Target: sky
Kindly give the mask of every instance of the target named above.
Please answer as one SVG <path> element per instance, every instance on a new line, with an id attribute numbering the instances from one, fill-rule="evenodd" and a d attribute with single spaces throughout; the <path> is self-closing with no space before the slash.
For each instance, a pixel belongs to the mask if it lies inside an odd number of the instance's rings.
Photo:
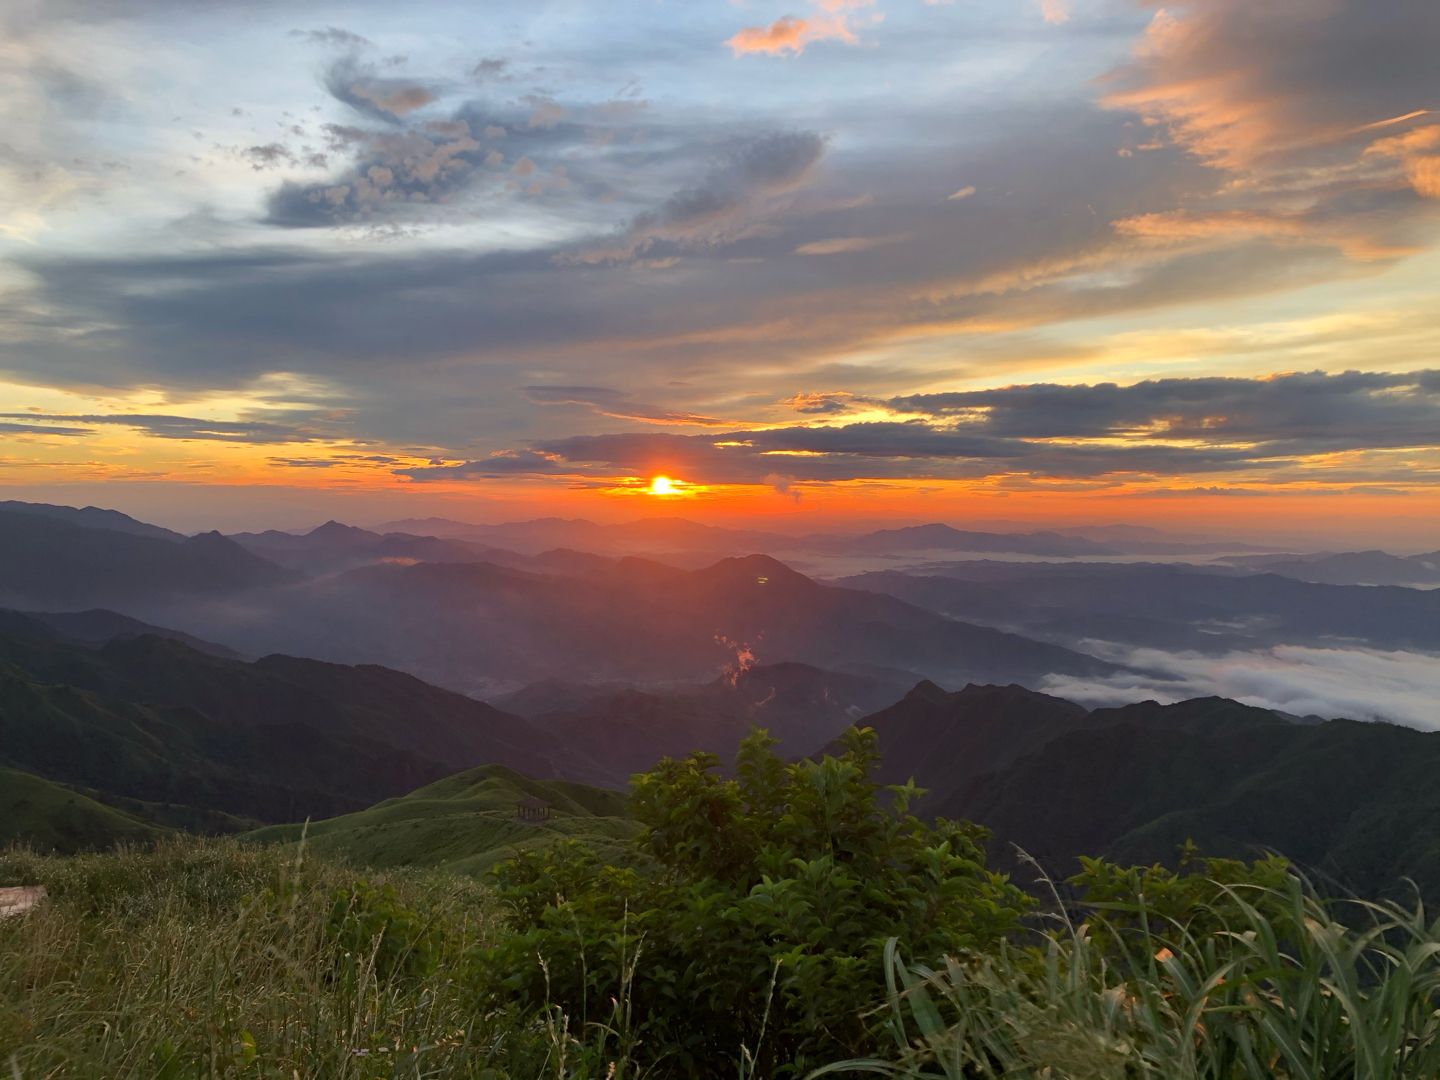
<path id="1" fill-rule="evenodd" d="M 175 527 L 240 529 L 432 515 L 484 522 L 556 514 L 612 521 L 659 513 L 804 531 L 846 521 L 1124 522 L 1330 545 L 1432 550 L 1439 530 L 1440 86 L 1440 8 L 1430 0 L 1201 0 L 1175 7 L 1107 0 L 489 0 L 485 4 L 139 0 L 0 0 L 0 497 L 111 506 Z"/>

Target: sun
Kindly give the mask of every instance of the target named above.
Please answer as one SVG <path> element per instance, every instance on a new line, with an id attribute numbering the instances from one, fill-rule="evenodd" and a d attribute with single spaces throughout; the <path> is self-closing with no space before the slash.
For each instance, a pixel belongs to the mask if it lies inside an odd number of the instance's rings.
<path id="1" fill-rule="evenodd" d="M 653 495 L 669 495 L 677 493 L 676 483 L 666 476 L 661 475 L 653 478 L 648 489 L 649 493 Z"/>

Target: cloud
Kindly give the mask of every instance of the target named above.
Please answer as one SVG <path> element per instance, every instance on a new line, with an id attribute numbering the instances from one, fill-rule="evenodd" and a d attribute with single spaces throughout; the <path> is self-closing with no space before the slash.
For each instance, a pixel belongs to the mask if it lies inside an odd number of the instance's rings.
<path id="1" fill-rule="evenodd" d="M 294 30 L 291 35 L 302 37 L 313 43 L 356 50 L 369 47 L 372 43 L 362 36 L 342 28 L 332 26 L 322 29 L 315 29 L 307 31 Z"/>
<path id="2" fill-rule="evenodd" d="M 509 61 L 502 58 L 482 58 L 471 70 L 471 75 L 478 80 L 489 80 L 505 82 L 513 81 L 513 76 L 508 75 Z"/>
<path id="3" fill-rule="evenodd" d="M 1283 374 L 1265 378 L 1176 378 L 1142 381 L 1128 386 L 1035 384 L 969 392 L 911 395 L 889 399 L 887 405 L 896 412 L 962 419 L 967 430 L 1000 436 L 1034 439 L 1122 436 L 1139 439 L 1201 440 L 1218 444 L 1301 444 L 1306 452 L 1345 448 L 1431 445 L 1440 426 L 1440 369 L 1395 374 L 1352 371 L 1331 375 L 1320 372 Z"/>
<path id="4" fill-rule="evenodd" d="M 803 395 L 785 402 L 805 414 L 837 416 L 860 402 L 926 415 L 934 419 L 851 423 L 842 426 L 751 428 L 688 436 L 642 433 L 580 435 L 534 443 L 551 473 L 563 462 L 584 475 L 642 474 L 659 469 L 696 483 L 755 484 L 774 472 L 799 480 L 830 481 L 876 478 L 973 478 L 1011 473 L 1032 478 L 1091 479 L 1121 475 L 1167 477 L 1254 469 L 1283 470 L 1311 456 L 1361 450 L 1432 447 L 1440 427 L 1440 371 L 1397 375 L 1352 372 L 1341 375 L 1287 375 L 1266 379 L 1171 379 L 1145 382 L 1129 387 L 1032 385 L 956 394 L 916 395 L 880 403 L 842 393 Z M 627 394 L 599 387 L 527 387 L 533 401 L 586 404 L 611 416 L 719 426 L 719 421 L 632 405 Z M 415 479 L 453 478 L 455 471 L 418 468 L 402 472 Z"/>
<path id="5" fill-rule="evenodd" d="M 697 414 L 668 410 L 634 401 L 631 394 L 614 389 L 588 386 L 527 386 L 522 388 L 527 399 L 538 404 L 578 404 L 587 406 L 604 415 L 620 418 L 645 420 L 653 423 L 702 426 L 707 427 L 734 426 L 735 422 Z"/>
<path id="6" fill-rule="evenodd" d="M 1133 671 L 1100 679 L 1047 675 L 1039 689 L 1093 707 L 1117 705 L 1149 699 L 1169 703 L 1199 696 L 1221 696 L 1299 716 L 1318 715 L 1328 719 L 1386 720 L 1428 730 L 1440 729 L 1433 703 L 1440 697 L 1440 665 L 1434 656 L 1400 651 L 1282 646 L 1255 652 L 1235 652 L 1219 658 L 1192 653 L 1173 653 L 1144 648 L 1134 649 L 1101 642 L 1085 642 L 1082 647 L 1114 662 L 1129 666 Z"/>
<path id="7" fill-rule="evenodd" d="M 960 200 L 967 198 L 975 193 L 976 189 L 973 185 L 964 187 L 947 197 L 947 201 Z"/>
<path id="8" fill-rule="evenodd" d="M 550 130 L 556 127 L 559 121 L 568 115 L 568 111 L 552 99 L 534 95 L 527 95 L 521 99 L 534 109 L 527 120 L 527 127 L 531 130 Z"/>
<path id="9" fill-rule="evenodd" d="M 391 82 L 384 84 L 355 83 L 349 87 L 349 94 L 369 102 L 377 109 L 398 118 L 437 100 L 436 96 L 426 88 L 412 84 Z"/>
<path id="10" fill-rule="evenodd" d="M 320 183 L 284 183 L 269 199 L 268 223 L 289 227 L 316 227 L 413 214 L 418 206 L 448 201 L 467 187 L 480 163 L 481 144 L 463 132 L 452 138 L 433 138 L 418 131 L 388 132 L 364 132 L 335 127 L 336 142 L 361 148 L 354 164 L 338 178 Z M 448 131 L 465 132 L 469 129 L 462 123 L 444 125 Z"/>
<path id="11" fill-rule="evenodd" d="M 1053 25 L 1064 24 L 1069 18 L 1069 5 L 1068 0 L 1040 0 L 1043 20 Z"/>
<path id="12" fill-rule="evenodd" d="M 1399 161 L 1411 186 L 1420 195 L 1431 198 L 1440 198 L 1440 125 L 1429 125 L 1414 129 L 1402 135 L 1381 138 L 1367 147 L 1364 152 L 1365 157 L 1391 158 Z M 1423 115 L 1430 115 L 1430 110 L 1418 111 L 1396 119 L 1402 122 Z"/>
<path id="13" fill-rule="evenodd" d="M 1118 220 L 1112 223 L 1117 232 L 1147 240 L 1168 243 L 1227 241 L 1260 238 L 1287 243 L 1322 244 L 1335 246 L 1352 259 L 1365 260 L 1399 257 L 1418 253 L 1423 249 L 1413 243 L 1395 243 L 1378 234 L 1372 222 L 1325 218 L 1321 215 L 1260 210 L 1224 210 L 1199 213 L 1181 209 Z"/>
<path id="14" fill-rule="evenodd" d="M 767 26 L 746 27 L 725 42 L 736 56 L 755 53 L 774 55 L 786 53 L 798 55 L 812 42 L 826 40 L 838 40 L 853 44 L 859 39 L 848 26 L 844 16 L 813 16 L 809 18 L 798 18 L 786 15 Z"/>
<path id="15" fill-rule="evenodd" d="M 836 415 L 854 411 L 865 406 L 882 404 L 873 399 L 861 397 L 845 391 L 799 393 L 778 403 L 786 406 L 801 414 L 816 415 Z"/>
<path id="16" fill-rule="evenodd" d="M 1135 49 L 1133 60 L 1108 77 L 1114 88 L 1104 100 L 1108 106 L 1135 110 L 1163 127 L 1170 138 L 1208 163 L 1268 184 L 1297 185 L 1324 178 L 1320 174 L 1356 161 L 1375 122 L 1428 106 L 1434 91 L 1425 60 L 1440 24 L 1435 7 L 1424 0 L 1389 0 L 1382 19 L 1371 4 L 1356 0 L 1255 5 L 1242 0 L 1197 0 L 1179 12 L 1160 8 Z"/>
<path id="17" fill-rule="evenodd" d="M 813 255 L 826 255 L 865 250 L 876 247 L 905 241 L 913 238 L 913 234 L 904 233 L 887 236 L 836 238 L 805 243 L 795 248 L 796 254 Z"/>
<path id="18" fill-rule="evenodd" d="M 160 439 L 233 442 L 255 444 L 326 442 L 336 436 L 323 434 L 314 425 L 281 423 L 262 421 L 217 421 L 182 416 L 129 414 L 50 415 L 25 413 L 0 413 L 5 418 L 29 418 L 56 423 L 79 425 L 110 425 L 128 427 Z M 0 426 L 46 434 L 86 435 L 95 434 L 94 427 L 54 428 L 35 429 L 28 425 L 11 425 Z"/>
<path id="19" fill-rule="evenodd" d="M 0 422 L 0 432 L 9 435 L 48 435 L 72 437 L 83 437 L 95 434 L 95 428 L 45 426 L 30 424 L 21 424 L 9 422 Z M 34 414 L 0 414 L 4 415 L 21 416 Z"/>
<path id="20" fill-rule="evenodd" d="M 563 256 L 561 263 L 590 264 L 629 259 L 659 240 L 686 246 L 730 243 L 752 233 L 771 206 L 770 202 L 807 184 L 825 149 L 825 138 L 810 132 L 781 132 L 736 140 L 714 162 L 700 184 L 673 193 L 657 211 L 637 216 L 621 236 L 611 243 Z"/>

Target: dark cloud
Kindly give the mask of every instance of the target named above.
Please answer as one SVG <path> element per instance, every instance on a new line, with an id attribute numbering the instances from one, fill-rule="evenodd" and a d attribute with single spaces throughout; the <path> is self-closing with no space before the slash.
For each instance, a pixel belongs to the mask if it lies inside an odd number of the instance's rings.
<path id="1" fill-rule="evenodd" d="M 826 140 L 815 132 L 778 132 L 736 141 L 713 161 L 705 177 L 696 185 L 673 193 L 657 211 L 639 215 L 616 242 L 567 256 L 566 261 L 592 263 L 627 259 L 658 241 L 670 241 L 686 246 L 733 242 L 753 232 L 767 212 L 766 201 L 791 192 L 807 183 L 825 150 Z"/>
<path id="2" fill-rule="evenodd" d="M 361 63 L 353 55 L 344 57 L 332 64 L 326 76 L 326 84 L 329 91 L 336 99 L 371 117 L 393 122 L 403 119 L 411 112 L 437 100 L 436 95 L 429 89 L 411 80 L 403 80 L 378 76 L 370 65 Z"/>
<path id="3" fill-rule="evenodd" d="M 1130 387 L 1030 385 L 997 390 L 891 399 L 896 411 L 921 412 L 935 420 L 857 423 L 840 426 L 779 428 L 690 436 L 640 433 L 587 435 L 535 443 L 545 473 L 554 473 L 564 461 L 578 472 L 670 473 L 698 483 L 773 483 L 776 475 L 792 480 L 847 480 L 873 478 L 956 478 L 1013 472 L 1047 478 L 1093 478 L 1122 474 L 1165 475 L 1288 467 L 1306 456 L 1342 451 L 1432 446 L 1440 429 L 1440 371 L 1400 375 L 1369 373 L 1288 375 L 1267 379 L 1172 379 L 1143 382 Z M 416 480 L 465 477 L 489 469 L 485 461 L 400 471 Z M 566 388 L 565 400 L 597 400 L 608 392 L 593 388 Z M 1104 442 L 1051 442 L 1087 438 Z"/>
<path id="4" fill-rule="evenodd" d="M 898 412 L 963 419 L 967 429 L 995 436 L 1036 439 L 1118 436 L 1151 439 L 1196 439 L 1212 442 L 1237 441 L 1264 443 L 1294 440 L 1318 447 L 1350 448 L 1430 445 L 1440 431 L 1440 369 L 1398 374 L 1351 371 L 1333 376 L 1320 372 L 1283 374 L 1266 379 L 1230 378 L 1178 378 L 1142 381 L 1128 386 L 1109 384 L 1086 386 L 1039 384 L 960 393 L 913 395 L 890 399 L 887 406 Z"/>
<path id="5" fill-rule="evenodd" d="M 527 399 L 538 404 L 575 404 L 589 406 L 599 413 L 617 418 L 640 419 L 660 423 L 712 427 L 733 426 L 734 422 L 693 413 L 670 410 L 636 401 L 633 394 L 609 388 L 582 386 L 527 386 L 522 389 Z"/>
<path id="6" fill-rule="evenodd" d="M 157 438 L 179 440 L 217 441 L 255 444 L 302 443 L 328 440 L 336 436 L 323 434 L 312 424 L 287 424 L 263 421 L 217 421 L 178 416 L 133 414 L 47 415 L 11 413 L 0 416 L 17 418 L 31 416 L 38 420 L 79 425 L 113 425 L 131 428 Z M 0 428 L 33 431 L 46 434 L 87 435 L 96 433 L 92 427 L 48 428 L 9 424 Z"/>
<path id="7" fill-rule="evenodd" d="M 1440 127 L 1435 126 L 1433 52 L 1440 35 L 1440 7 L 1428 0 L 1344 0 L 1259 4 L 1236 0 L 1200 0 L 1176 11 L 1158 9 L 1132 60 L 1109 74 L 1104 104 L 1143 116 L 1145 126 L 1122 152 L 1137 153 L 1162 145 L 1175 146 L 1230 177 L 1218 200 L 1197 199 L 1181 211 L 1138 218 L 1120 225 L 1155 242 L 1193 245 L 1264 237 L 1276 243 L 1335 245 L 1357 260 L 1413 253 L 1413 230 L 1395 219 L 1415 216 L 1424 197 L 1440 197 Z"/>
<path id="8" fill-rule="evenodd" d="M 372 43 L 364 37 L 351 31 L 333 26 L 305 31 L 299 30 L 292 31 L 292 35 L 302 37 L 312 43 L 355 50 L 369 47 Z"/>
<path id="9" fill-rule="evenodd" d="M 357 161 L 342 175 L 330 182 L 305 184 L 286 182 L 270 198 L 268 222 L 289 227 L 312 227 L 409 217 L 418 207 L 447 202 L 466 188 L 481 165 L 480 144 L 469 136 L 466 124 L 444 124 L 444 130 L 457 133 L 451 138 L 438 131 L 435 138 L 417 131 L 355 133 L 354 129 L 338 128 L 333 133 L 348 146 L 361 146 Z"/>
<path id="10" fill-rule="evenodd" d="M 94 428 L 44 426 L 32 424 L 24 424 L 8 422 L 2 422 L 0 426 L 0 431 L 9 434 L 54 435 L 72 437 L 81 437 L 95 434 Z M 31 414 L 7 414 L 18 416 Z"/>
<path id="11" fill-rule="evenodd" d="M 478 80 L 485 81 L 512 82 L 514 77 L 508 73 L 509 61 L 501 58 L 482 58 L 471 70 L 471 75 Z"/>

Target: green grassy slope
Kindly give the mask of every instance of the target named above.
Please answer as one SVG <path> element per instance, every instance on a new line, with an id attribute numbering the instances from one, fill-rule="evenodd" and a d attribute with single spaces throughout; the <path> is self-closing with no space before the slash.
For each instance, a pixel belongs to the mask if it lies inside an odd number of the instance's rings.
<path id="1" fill-rule="evenodd" d="M 622 793 L 565 781 L 533 781 L 502 765 L 486 765 L 450 776 L 401 798 L 389 799 L 363 811 L 313 823 L 272 826 L 242 835 L 243 840 L 262 843 L 294 843 L 305 832 L 307 848 L 322 857 L 341 857 L 357 864 L 375 867 L 444 867 L 459 873 L 478 874 L 516 849 L 548 844 L 565 837 L 586 840 L 607 862 L 622 863 L 629 857 L 626 842 L 639 827 L 624 817 L 627 797 Z M 554 804 L 549 822 L 529 823 L 512 821 L 517 801 L 529 794 Z"/>
<path id="2" fill-rule="evenodd" d="M 82 794 L 36 776 L 16 770 L 0 769 L 0 849 L 12 843 L 32 847 L 39 851 L 68 855 L 91 850 L 107 850 L 122 842 L 147 844 L 171 831 L 93 800 Z"/>

